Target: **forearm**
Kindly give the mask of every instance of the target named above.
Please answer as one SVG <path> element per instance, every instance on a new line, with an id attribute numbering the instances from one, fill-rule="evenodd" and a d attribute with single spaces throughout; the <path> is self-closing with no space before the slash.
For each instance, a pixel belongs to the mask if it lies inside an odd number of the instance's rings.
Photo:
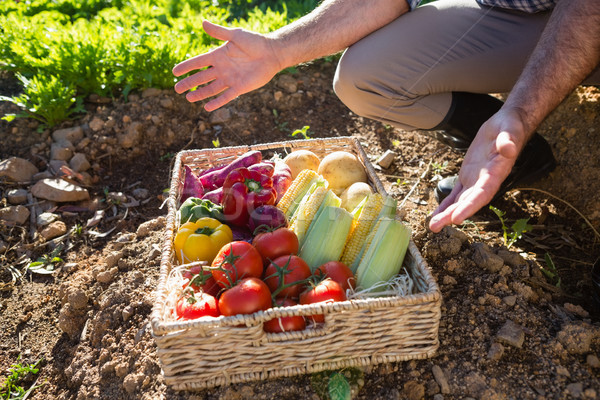
<path id="1" fill-rule="evenodd" d="M 549 113 L 557 107 L 594 69 L 600 61 L 600 0 L 563 0 L 558 3 L 542 35 L 525 68 L 506 101 L 504 107 L 518 112 L 523 122 L 527 141 Z"/>
<path id="2" fill-rule="evenodd" d="M 275 53 L 279 59 L 281 69 L 321 57 L 339 52 L 374 31 L 384 26 L 409 10 L 406 0 L 325 0 L 315 10 L 291 24 L 269 34 Z"/>

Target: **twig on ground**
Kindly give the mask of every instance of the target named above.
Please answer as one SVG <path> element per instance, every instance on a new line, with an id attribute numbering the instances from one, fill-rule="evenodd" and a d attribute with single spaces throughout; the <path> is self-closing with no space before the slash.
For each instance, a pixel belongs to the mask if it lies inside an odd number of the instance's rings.
<path id="1" fill-rule="evenodd" d="M 408 199 L 412 194 L 421 181 L 427 174 L 433 161 L 433 158 L 431 158 L 425 170 L 419 177 L 410 190 L 401 202 L 399 206 L 400 210 L 401 209 L 405 206 L 404 205 Z"/>

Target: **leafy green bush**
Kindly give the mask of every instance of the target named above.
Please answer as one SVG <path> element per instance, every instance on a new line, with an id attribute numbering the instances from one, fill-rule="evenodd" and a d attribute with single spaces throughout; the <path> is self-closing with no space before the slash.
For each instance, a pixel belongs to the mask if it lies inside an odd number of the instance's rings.
<path id="1" fill-rule="evenodd" d="M 207 19 L 219 24 L 241 27 L 262 32 L 272 31 L 307 13 L 319 3 L 314 0 L 276 1 L 240 0 L 228 1 L 204 0 L 33 0 L 25 2 L 0 1 L 0 69 L 14 73 L 23 84 L 23 95 L 7 99 L 23 108 L 24 112 L 17 115 L 37 118 L 49 127 L 59 123 L 82 109 L 77 107 L 81 100 L 93 93 L 103 96 L 126 96 L 130 90 L 140 90 L 151 87 L 164 88 L 172 87 L 176 80 L 171 71 L 174 65 L 196 54 L 202 53 L 217 45 L 218 41 L 205 34 L 201 28 L 202 20 Z"/>

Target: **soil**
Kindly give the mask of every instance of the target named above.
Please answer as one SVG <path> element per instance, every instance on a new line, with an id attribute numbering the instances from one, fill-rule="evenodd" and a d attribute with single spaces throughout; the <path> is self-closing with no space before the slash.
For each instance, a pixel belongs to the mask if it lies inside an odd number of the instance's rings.
<path id="1" fill-rule="evenodd" d="M 73 146 L 92 163 L 86 174 L 71 176 L 91 193 L 91 202 L 66 204 L 26 203 L 27 208 L 54 211 L 72 233 L 45 242 L 34 219 L 19 226 L 0 225 L 3 249 L 0 255 L 0 386 L 13 365 L 39 362 L 39 373 L 24 380 L 22 386 L 40 385 L 28 398 L 50 399 L 319 399 L 319 376 L 301 376 L 219 387 L 197 392 L 178 392 L 166 385 L 149 321 L 158 279 L 166 208 L 163 202 L 175 154 L 181 150 L 252 144 L 299 139 L 290 133 L 307 125 L 309 137 L 357 136 L 374 163 L 388 149 L 397 154 L 391 167 L 376 169 L 388 192 L 404 202 L 405 218 L 413 230 L 413 239 L 440 287 L 443 299 L 438 352 L 428 359 L 375 365 L 352 376 L 354 399 L 595 399 L 600 397 L 600 313 L 592 298 L 591 266 L 600 255 L 599 237 L 600 223 L 600 88 L 580 86 L 538 129 L 551 144 L 559 165 L 553 173 L 528 189 L 511 191 L 493 205 L 503 211 L 507 234 L 516 220 L 528 218 L 532 228 L 509 247 L 500 219 L 490 209 L 483 209 L 466 223 L 435 235 L 426 229 L 427 216 L 437 206 L 432 193 L 438 178 L 458 172 L 462 155 L 416 132 L 400 131 L 353 114 L 336 98 L 331 86 L 335 65 L 321 62 L 299 67 L 292 75 L 279 76 L 263 88 L 239 98 L 227 108 L 211 114 L 170 90 L 147 90 L 124 99 L 87 98 L 86 113 L 49 130 L 31 119 L 0 120 L 0 161 L 15 156 L 29 160 L 43 172 L 49 165 L 54 130 L 82 126 L 85 137 Z M 53 274 L 43 275 L 26 271 L 28 263 L 50 253 L 58 245 L 63 246 L 55 253 L 62 259 Z M 1 76 L 1 95 L 12 95 L 20 90 L 11 76 Z M 10 189 L 29 189 L 31 185 L 2 182 L 2 206 L 8 206 L 7 194 Z M 20 111 L 12 104 L 1 102 L 0 116 Z M 96 224 L 86 225 L 99 209 L 105 212 Z M 119 191 L 127 202 L 113 200 Z"/>

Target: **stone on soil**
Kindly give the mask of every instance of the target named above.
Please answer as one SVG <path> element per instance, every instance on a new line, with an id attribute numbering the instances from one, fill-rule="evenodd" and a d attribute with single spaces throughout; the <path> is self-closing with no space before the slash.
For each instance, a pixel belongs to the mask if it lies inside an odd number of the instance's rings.
<path id="1" fill-rule="evenodd" d="M 11 157 L 7 159 L 0 162 L 0 177 L 7 177 L 10 181 L 19 182 L 27 182 L 31 181 L 34 175 L 39 172 L 36 166 L 29 161 L 22 158 L 16 157 Z"/>
<path id="2" fill-rule="evenodd" d="M 441 393 L 445 394 L 449 394 L 450 393 L 450 389 L 447 377 L 442 368 L 435 364 L 432 368 L 432 372 L 435 380 L 438 384 L 440 387 Z"/>
<path id="3" fill-rule="evenodd" d="M 77 172 L 81 172 L 86 171 L 91 168 L 91 165 L 87 159 L 87 158 L 84 153 L 75 153 L 69 162 L 69 165 L 73 170 Z"/>
<path id="4" fill-rule="evenodd" d="M 36 223 L 38 227 L 42 227 L 46 226 L 55 221 L 59 219 L 59 215 L 49 212 L 43 212 L 37 216 Z"/>
<path id="5" fill-rule="evenodd" d="M 40 234 L 45 240 L 49 240 L 59 236 L 64 235 L 67 231 L 67 227 L 65 223 L 61 221 L 55 221 L 51 223 L 40 232 Z"/>
<path id="6" fill-rule="evenodd" d="M 492 249 L 487 245 L 483 243 L 473 243 L 472 247 L 474 251 L 473 258 L 474 262 L 481 268 L 485 269 L 492 273 L 498 272 L 503 268 L 504 262 L 502 258 L 497 255 L 493 253 Z"/>
<path id="7" fill-rule="evenodd" d="M 71 142 L 64 140 L 58 142 L 52 143 L 50 153 L 50 158 L 53 160 L 57 160 L 68 161 L 72 157 L 74 148 Z"/>
<path id="8" fill-rule="evenodd" d="M 72 143 L 76 143 L 83 138 L 84 133 L 81 125 L 76 127 L 61 129 L 57 130 L 52 133 L 52 137 L 54 141 L 58 142 L 63 140 L 67 140 Z"/>
<path id="9" fill-rule="evenodd" d="M 27 207 L 20 205 L 11 206 L 0 209 L 0 220 L 4 221 L 7 225 L 21 225 L 25 223 L 28 219 L 30 215 L 30 212 Z"/>
<path id="10" fill-rule="evenodd" d="M 510 320 L 508 320 L 502 327 L 498 333 L 496 337 L 498 341 L 502 343 L 507 344 L 514 347 L 521 348 L 524 342 L 525 337 L 525 333 L 522 327 Z"/>
<path id="11" fill-rule="evenodd" d="M 14 205 L 22 204 L 26 202 L 27 200 L 27 194 L 28 194 L 27 190 L 20 188 L 18 189 L 12 189 L 7 192 L 7 196 L 8 202 Z"/>
<path id="12" fill-rule="evenodd" d="M 89 192 L 85 189 L 61 179 L 58 178 L 54 179 L 44 179 L 38 182 L 31 188 L 31 192 L 35 197 L 58 202 L 74 202 L 84 200 L 89 200 L 90 198 Z"/>
<path id="13" fill-rule="evenodd" d="M 386 152 L 377 159 L 376 162 L 378 165 L 385 169 L 389 168 L 395 159 L 396 153 L 390 150 L 386 150 Z"/>
<path id="14" fill-rule="evenodd" d="M 142 123 L 136 121 L 131 123 L 125 132 L 126 133 L 120 133 L 117 135 L 119 143 L 123 148 L 131 148 L 138 144 L 141 138 L 142 134 L 143 127 Z"/>

